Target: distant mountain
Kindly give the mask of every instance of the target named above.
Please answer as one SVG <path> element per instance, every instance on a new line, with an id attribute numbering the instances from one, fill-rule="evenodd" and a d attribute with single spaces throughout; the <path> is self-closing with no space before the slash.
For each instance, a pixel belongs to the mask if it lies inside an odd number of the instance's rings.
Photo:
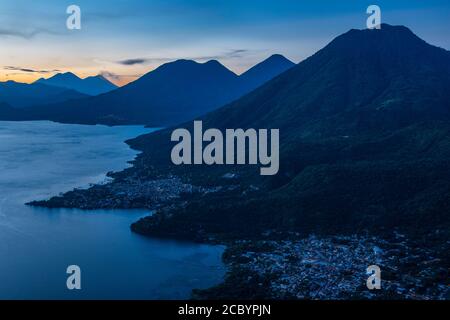
<path id="1" fill-rule="evenodd" d="M 296 65 L 294 63 L 283 56 L 278 54 L 276 54 L 271 56 L 267 59 L 251 68 L 240 76 L 240 80 L 248 92 L 252 91 L 264 83 L 274 78 L 280 74 Z"/>
<path id="2" fill-rule="evenodd" d="M 58 104 L 41 106 L 34 108 L 24 115 L 24 119 L 49 120 L 71 123 L 99 124 L 150 124 L 156 126 L 165 126 L 188 120 L 206 113 L 238 98 L 265 82 L 270 78 L 285 70 L 290 64 L 280 56 L 273 56 L 240 77 L 229 70 L 217 61 L 213 60 L 205 63 L 199 63 L 189 60 L 180 60 L 165 64 L 127 85 L 111 92 L 98 96 L 81 100 Z"/>
<path id="3" fill-rule="evenodd" d="M 0 82 L 0 102 L 6 103 L 13 107 L 20 108 L 26 108 L 37 105 L 62 102 L 67 100 L 84 98 L 87 96 L 71 89 L 50 86 L 38 83 L 30 84 L 20 83 L 13 81 L 9 81 L 5 82 Z"/>
<path id="4" fill-rule="evenodd" d="M 450 58 L 450 52 L 428 44 L 403 26 L 382 25 L 381 30 L 352 30 L 338 37 L 317 53 L 244 97 L 203 117 L 204 131 L 208 128 L 280 128 L 280 172 L 274 177 L 260 177 L 256 166 L 174 166 L 170 161 L 170 129 L 139 137 L 130 141 L 131 146 L 144 152 L 136 160 L 134 169 L 118 176 L 147 176 L 148 167 L 153 169 L 150 178 L 166 173 L 179 175 L 197 185 L 223 185 L 230 184 L 223 177 L 226 172 L 233 172 L 237 178 L 232 182 L 243 190 L 219 193 L 192 199 L 189 204 L 145 219 L 133 226 L 135 231 L 151 235 L 191 238 L 199 237 L 240 238 L 258 237 L 268 230 L 283 230 L 308 233 L 352 233 L 364 230 L 390 231 L 395 228 L 414 234 L 421 234 L 438 230 L 450 230 L 450 203 L 447 198 L 450 191 Z M 176 127 L 193 128 L 191 122 Z"/>
<path id="5" fill-rule="evenodd" d="M 101 75 L 88 77 L 84 79 L 82 79 L 70 72 L 66 73 L 59 73 L 50 78 L 46 79 L 42 78 L 34 82 L 48 85 L 70 89 L 80 92 L 84 94 L 93 96 L 108 92 L 113 90 L 118 87 L 106 79 Z"/>

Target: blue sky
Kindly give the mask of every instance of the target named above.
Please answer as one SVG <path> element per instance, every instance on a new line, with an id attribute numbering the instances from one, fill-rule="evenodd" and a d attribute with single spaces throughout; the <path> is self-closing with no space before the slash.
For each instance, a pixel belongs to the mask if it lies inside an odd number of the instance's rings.
<path id="1" fill-rule="evenodd" d="M 72 71 L 83 77 L 103 73 L 119 84 L 126 83 L 168 61 L 181 58 L 195 59 L 200 62 L 215 58 L 237 73 L 241 73 L 256 63 L 275 53 L 280 53 L 297 63 L 317 51 L 338 35 L 352 28 L 365 28 L 367 7 L 371 4 L 380 5 L 382 12 L 382 22 L 398 25 L 406 25 L 428 42 L 450 50 L 450 1 L 430 0 L 391 1 L 339 0 L 314 1 L 270 0 L 156 0 L 149 1 L 123 0 L 96 1 L 88 0 L 61 1 L 57 0 L 2 0 L 0 4 L 0 40 L 2 44 L 0 82 L 9 79 L 29 82 L 42 76 L 47 77 L 58 71 Z M 65 24 L 67 18 L 66 7 L 72 4 L 80 6 L 82 13 L 82 30 L 68 31 Z"/>

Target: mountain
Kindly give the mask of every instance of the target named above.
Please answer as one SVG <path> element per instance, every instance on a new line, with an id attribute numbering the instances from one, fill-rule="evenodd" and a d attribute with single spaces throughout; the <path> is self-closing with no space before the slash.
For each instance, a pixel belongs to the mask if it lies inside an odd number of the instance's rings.
<path id="1" fill-rule="evenodd" d="M 239 77 L 215 60 L 204 63 L 199 63 L 189 60 L 180 60 L 165 64 L 127 85 L 111 92 L 94 97 L 57 104 L 40 106 L 27 111 L 23 119 L 46 120 L 51 120 L 70 123 L 97 124 L 150 124 L 156 126 L 165 126 L 188 120 L 206 113 L 238 98 L 260 85 L 286 68 L 289 64 L 279 56 L 274 56 L 257 66 L 243 77 Z"/>
<path id="2" fill-rule="evenodd" d="M 246 91 L 250 92 L 258 87 L 264 83 L 274 78 L 296 65 L 294 63 L 283 56 L 279 54 L 274 54 L 262 62 L 256 65 L 245 72 L 240 76 L 240 80 L 243 86 L 246 87 Z"/>
<path id="3" fill-rule="evenodd" d="M 13 81 L 8 81 L 6 82 L 0 82 L 0 102 L 6 103 L 13 107 L 20 108 L 27 108 L 36 105 L 54 103 L 58 103 L 72 99 L 77 99 L 86 97 L 87 96 L 76 91 L 65 88 L 54 87 L 38 83 L 30 84 L 20 83 Z"/>
<path id="4" fill-rule="evenodd" d="M 109 124 L 124 124 L 128 123 L 139 124 L 152 123 L 160 126 L 191 118 L 201 114 L 205 111 L 231 101 L 236 95 L 236 84 L 238 77 L 215 60 L 202 64 L 186 60 L 179 60 L 174 62 L 165 64 L 135 81 L 123 87 L 108 93 L 83 100 L 39 107 L 31 110 L 29 114 L 33 115 L 37 118 L 54 120 L 61 122 L 94 124 L 98 123 Z"/>
<path id="5" fill-rule="evenodd" d="M 43 84 L 58 87 L 74 90 L 80 92 L 84 94 L 93 96 L 108 92 L 113 90 L 118 87 L 106 79 L 101 75 L 88 77 L 84 79 L 82 79 L 70 72 L 66 73 L 59 73 L 50 78 L 46 79 L 41 78 L 34 83 Z"/>
<path id="6" fill-rule="evenodd" d="M 256 166 L 175 166 L 170 163 L 171 142 L 169 129 L 142 136 L 129 142 L 132 147 L 143 151 L 136 161 L 133 169 L 117 177 L 144 176 L 148 179 L 166 173 L 179 176 L 196 185 L 214 185 L 225 186 L 231 183 L 222 177 L 228 172 L 233 172 L 236 179 L 231 182 L 240 187 L 236 191 L 213 193 L 192 199 L 189 203 L 142 220 L 133 226 L 135 231 L 152 235 L 187 238 L 217 237 L 228 238 L 256 237 L 267 230 L 328 233 L 399 229 L 414 234 L 444 230 L 450 226 L 450 204 L 446 197 L 450 192 L 450 66 L 450 52 L 426 43 L 404 26 L 382 25 L 381 30 L 352 30 L 338 37 L 317 53 L 244 97 L 201 118 L 204 128 L 280 128 L 280 172 L 274 177 L 260 177 Z M 192 129 L 192 122 L 177 126 Z"/>
<path id="7" fill-rule="evenodd" d="M 353 135 L 365 135 L 385 133 L 401 129 L 420 122 L 431 121 L 447 121 L 450 117 L 450 52 L 428 44 L 416 36 L 407 27 L 383 24 L 381 30 L 352 30 L 336 38 L 324 48 L 304 61 L 240 99 L 202 117 L 204 127 L 227 128 L 278 128 L 291 140 L 300 141 L 310 139 L 347 139 Z M 145 148 L 145 139 L 159 136 L 161 132 L 134 140 L 142 143 L 135 146 Z"/>
<path id="8" fill-rule="evenodd" d="M 274 127 L 303 136 L 339 136 L 386 129 L 397 129 L 418 121 L 446 119 L 450 116 L 450 96 L 447 91 L 450 84 L 450 55 L 448 51 L 430 45 L 416 36 L 408 28 L 383 25 L 382 30 L 352 30 L 340 36 L 314 55 L 243 99 L 220 110 L 207 118 L 211 125 L 222 127 L 236 126 L 243 127 Z"/>
<path id="9" fill-rule="evenodd" d="M 448 239 L 450 227 L 450 161 L 450 52 L 426 43 L 405 27 L 382 24 L 381 30 L 352 30 L 338 37 L 314 55 L 243 97 L 202 117 L 204 131 L 208 128 L 278 128 L 280 132 L 280 172 L 274 176 L 259 176 L 259 166 L 199 165 L 174 166 L 170 160 L 172 127 L 127 141 L 132 147 L 141 151 L 132 168 L 116 174 L 112 184 L 82 191 L 75 191 L 36 205 L 89 208 L 98 207 L 130 208 L 143 207 L 155 209 L 158 190 L 149 194 L 136 192 L 135 186 L 165 178 L 204 188 L 205 192 L 196 192 L 182 196 L 178 202 L 172 197 L 169 206 L 133 224 L 132 230 L 147 235 L 205 241 L 209 239 L 260 239 L 262 234 L 282 232 L 304 234 L 353 234 L 367 231 L 382 234 L 395 230 L 419 238 L 433 234 L 437 240 Z M 192 129 L 192 121 L 175 127 Z M 134 190 L 124 196 L 114 190 Z M 173 191 L 165 188 L 162 197 Z"/>

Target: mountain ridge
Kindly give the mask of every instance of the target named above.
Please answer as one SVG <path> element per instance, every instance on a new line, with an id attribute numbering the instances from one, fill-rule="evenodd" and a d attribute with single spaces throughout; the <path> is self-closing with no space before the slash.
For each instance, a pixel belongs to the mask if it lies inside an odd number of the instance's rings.
<path id="1" fill-rule="evenodd" d="M 101 94 L 117 89 L 117 86 L 112 83 L 102 76 L 100 75 L 87 77 L 83 79 L 71 72 L 67 72 L 63 73 L 58 73 L 51 77 L 46 79 L 42 78 L 34 82 L 53 86 L 65 88 L 77 91 L 84 94 L 93 96 Z"/>
<path id="2" fill-rule="evenodd" d="M 13 107 L 27 109 L 33 107 L 31 106 L 47 103 L 56 103 L 74 99 L 78 99 L 86 97 L 86 95 L 74 90 L 46 85 L 39 83 L 34 83 L 30 84 L 17 82 L 11 80 L 4 82 L 0 82 L 0 102 L 4 102 Z"/>
<path id="3" fill-rule="evenodd" d="M 228 246 L 223 258 L 230 269 L 222 284 L 207 290 L 196 290 L 193 297 L 203 299 L 268 298 L 297 299 L 299 295 L 317 300 L 317 289 L 327 281 L 333 285 L 341 267 L 342 279 L 361 273 L 375 259 L 392 286 L 373 299 L 415 299 L 425 294 L 443 299 L 447 296 L 450 226 L 450 115 L 449 52 L 425 43 L 406 28 L 382 25 L 381 31 L 353 30 L 335 39 L 314 55 L 234 102 L 200 117 L 204 128 L 280 128 L 280 172 L 274 177 L 261 177 L 257 166 L 198 165 L 174 166 L 170 160 L 172 127 L 127 141 L 131 147 L 141 151 L 129 169 L 109 175 L 114 178 L 111 183 L 84 190 L 76 190 L 51 199 L 30 204 L 53 208 L 145 208 L 155 213 L 132 224 L 131 230 L 144 236 L 220 244 Z M 352 272 L 350 263 L 344 263 L 339 247 L 350 251 L 353 240 L 362 265 Z M 363 279 L 343 290 L 347 299 L 369 298 Z M 328 273 L 318 272 L 318 281 L 306 284 L 300 268 L 314 272 L 332 270 Z M 305 254 L 305 241 L 314 243 L 314 250 Z M 192 121 L 175 126 L 192 130 Z M 192 192 L 180 192 L 180 186 L 189 186 Z M 370 240 L 366 250 L 360 236 Z M 337 257 L 335 268 L 330 256 Z M 323 239 L 335 238 L 330 244 Z M 273 269 L 274 262 L 283 266 Z M 286 287 L 295 288 L 286 294 Z"/>
<path id="4" fill-rule="evenodd" d="M 153 236 L 172 237 L 200 240 L 203 236 L 224 239 L 259 238 L 260 234 L 268 230 L 308 233 L 351 233 L 357 230 L 385 231 L 395 227 L 412 234 L 421 234 L 450 225 L 450 207 L 442 196 L 450 191 L 449 173 L 450 141 L 450 67 L 450 52 L 433 46 L 418 38 L 408 28 L 383 25 L 381 30 L 352 30 L 336 38 L 314 55 L 240 99 L 202 117 L 203 128 L 280 128 L 280 172 L 275 177 L 259 177 L 257 168 L 245 166 L 175 166 L 170 163 L 170 128 L 127 141 L 132 147 L 143 152 L 135 162 L 135 168 L 116 175 L 120 179 L 134 173 L 150 177 L 168 173 L 182 177 L 195 185 L 224 186 L 227 182 L 221 177 L 230 172 L 237 177 L 234 183 L 239 186 L 239 191 L 202 195 L 177 208 L 164 210 L 133 225 L 133 231 Z M 176 126 L 192 129 L 192 122 Z M 154 173 L 143 173 L 151 167 Z"/>
<path id="5" fill-rule="evenodd" d="M 240 79 L 244 82 L 247 87 L 249 92 L 255 89 L 263 83 L 268 81 L 279 75 L 285 71 L 295 66 L 295 63 L 294 63 L 285 57 L 279 54 L 273 54 L 268 58 L 248 70 L 240 75 Z"/>
<path id="6" fill-rule="evenodd" d="M 114 125 L 119 124 L 142 124 L 158 126 L 164 126 L 184 121 L 199 116 L 234 100 L 250 91 L 256 84 L 256 80 L 252 79 L 252 83 L 248 85 L 242 82 L 240 77 L 217 61 L 213 60 L 203 63 L 183 59 L 164 64 L 135 81 L 113 91 L 89 98 L 57 104 L 37 106 L 27 111 L 23 118 L 29 120 L 50 120 L 67 123 L 98 124 Z M 277 66 L 276 71 L 271 70 L 262 77 L 261 84 L 270 76 L 282 71 L 283 67 Z"/>

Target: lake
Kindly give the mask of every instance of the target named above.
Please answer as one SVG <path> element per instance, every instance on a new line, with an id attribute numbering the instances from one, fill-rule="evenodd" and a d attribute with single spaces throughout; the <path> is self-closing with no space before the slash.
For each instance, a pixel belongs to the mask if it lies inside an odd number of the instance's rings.
<path id="1" fill-rule="evenodd" d="M 137 153 L 126 145 L 124 141 L 152 130 L 137 126 L 108 127 L 101 126 L 66 125 L 43 121 L 31 122 L 0 122 L 0 299 L 187 299 L 194 288 L 207 288 L 222 281 L 225 271 L 221 258 L 224 248 L 219 246 L 204 245 L 148 238 L 132 233 L 129 227 L 131 223 L 152 212 L 142 210 L 100 210 L 90 211 L 34 208 L 23 205 L 28 201 L 45 199 L 76 187 L 87 187 L 91 183 L 105 182 L 107 171 L 116 171 L 125 168 Z M 66 270 L 69 265 L 78 265 L 81 269 L 81 290 L 68 290 L 66 286 L 67 275 Z"/>

